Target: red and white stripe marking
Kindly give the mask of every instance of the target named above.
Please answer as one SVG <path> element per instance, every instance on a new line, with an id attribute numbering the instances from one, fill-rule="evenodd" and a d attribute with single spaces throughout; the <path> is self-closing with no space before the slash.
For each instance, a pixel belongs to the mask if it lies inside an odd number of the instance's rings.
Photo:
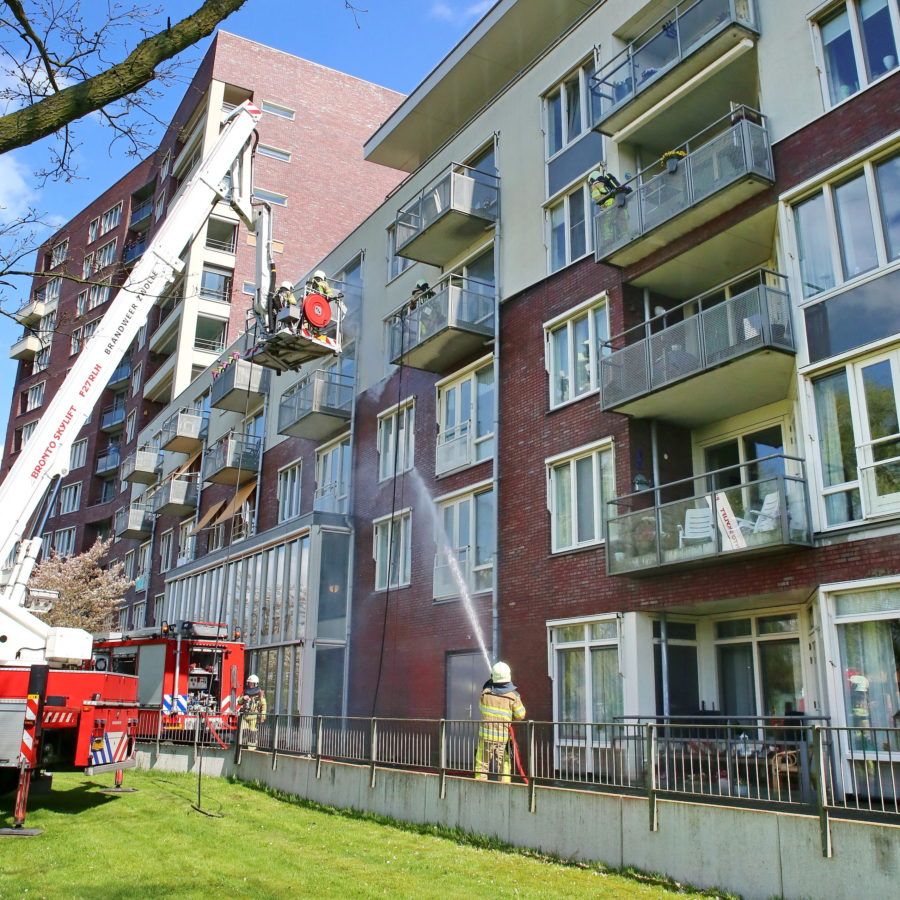
<path id="1" fill-rule="evenodd" d="M 71 725 L 76 723 L 77 718 L 75 712 L 71 711 L 51 711 L 45 710 L 44 719 L 44 724 L 57 726 L 64 725 Z"/>
<path id="2" fill-rule="evenodd" d="M 22 739 L 20 747 L 20 760 L 29 767 L 33 767 L 36 763 L 36 744 L 34 732 L 36 727 L 39 701 L 39 694 L 29 694 L 27 698 Z"/>

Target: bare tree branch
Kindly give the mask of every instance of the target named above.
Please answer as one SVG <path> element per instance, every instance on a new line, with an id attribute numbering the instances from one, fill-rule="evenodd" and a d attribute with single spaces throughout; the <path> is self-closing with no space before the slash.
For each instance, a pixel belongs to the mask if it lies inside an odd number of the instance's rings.
<path id="1" fill-rule="evenodd" d="M 55 76 L 54 67 L 50 59 L 45 45 L 35 32 L 30 21 L 27 16 L 23 7 L 19 0 L 4 0 L 21 26 L 26 37 L 34 46 L 41 58 L 49 81 L 55 91 L 60 92 Z"/>

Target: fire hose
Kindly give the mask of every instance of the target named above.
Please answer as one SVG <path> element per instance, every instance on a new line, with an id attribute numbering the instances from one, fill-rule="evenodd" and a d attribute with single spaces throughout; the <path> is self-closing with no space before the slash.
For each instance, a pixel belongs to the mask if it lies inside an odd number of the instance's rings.
<path id="1" fill-rule="evenodd" d="M 529 780 L 524 770 L 518 744 L 516 740 L 514 730 L 512 725 L 508 725 L 508 730 L 513 752 L 513 757 L 516 768 L 525 785 L 529 785 Z"/>
<path id="2" fill-rule="evenodd" d="M 219 737 L 212 724 L 208 712 L 204 716 L 207 728 L 221 748 L 227 750 L 229 746 L 223 742 Z"/>

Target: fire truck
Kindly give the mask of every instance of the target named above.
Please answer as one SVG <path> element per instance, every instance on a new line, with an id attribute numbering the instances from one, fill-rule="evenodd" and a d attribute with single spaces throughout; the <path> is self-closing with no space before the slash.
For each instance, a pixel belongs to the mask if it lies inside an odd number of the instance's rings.
<path id="1" fill-rule="evenodd" d="M 195 239 L 218 202 L 229 204 L 256 238 L 256 292 L 246 358 L 280 372 L 297 368 L 309 360 L 341 352 L 342 302 L 306 292 L 303 304 L 291 303 L 292 290 L 270 291 L 275 272 L 271 242 L 271 211 L 265 203 L 250 202 L 241 194 L 253 181 L 244 168 L 245 149 L 252 144 L 260 112 L 249 100 L 225 115 L 217 142 L 184 185 L 155 236 L 122 285 L 90 341 L 84 347 L 0 487 L 0 561 L 8 560 L 0 590 L 0 779 L 16 785 L 13 833 L 22 833 L 32 776 L 45 767 L 75 766 L 90 774 L 115 770 L 117 787 L 123 770 L 135 765 L 135 738 L 142 690 L 140 675 L 115 671 L 113 666 L 84 668 L 93 657 L 92 636 L 81 629 L 53 627 L 36 615 L 28 581 L 42 548 L 41 534 L 68 466 L 71 448 L 114 372 L 156 303 L 184 266 L 182 250 Z M 180 697 L 202 678 L 188 663 L 184 674 L 176 647 L 172 695 Z M 242 661 L 235 652 L 225 671 L 216 671 L 219 690 L 226 690 L 230 703 L 241 676 Z M 167 642 L 147 656 L 169 654 Z"/>
<path id="2" fill-rule="evenodd" d="M 127 633 L 96 636 L 91 664 L 95 671 L 138 676 L 138 735 L 142 738 L 181 741 L 197 738 L 226 745 L 237 726 L 237 702 L 244 680 L 244 647 L 235 634 L 230 640 L 226 624 L 183 621 L 172 627 L 166 622 L 159 627 L 135 630 Z"/>

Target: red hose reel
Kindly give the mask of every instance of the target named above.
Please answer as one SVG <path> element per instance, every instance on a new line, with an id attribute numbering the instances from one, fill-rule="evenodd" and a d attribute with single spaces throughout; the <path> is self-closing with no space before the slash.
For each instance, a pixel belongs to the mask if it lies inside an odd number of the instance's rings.
<path id="1" fill-rule="evenodd" d="M 305 297 L 303 305 L 303 313 L 305 318 L 310 325 L 316 328 L 321 329 L 328 325 L 331 320 L 332 316 L 330 304 L 326 297 L 318 293 L 310 293 Z"/>

